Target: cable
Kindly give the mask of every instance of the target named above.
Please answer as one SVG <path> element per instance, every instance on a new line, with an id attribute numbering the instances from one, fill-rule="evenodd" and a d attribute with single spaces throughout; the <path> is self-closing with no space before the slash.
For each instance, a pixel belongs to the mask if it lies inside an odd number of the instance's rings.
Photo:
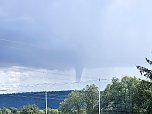
<path id="1" fill-rule="evenodd" d="M 93 81 L 91 82 L 96 81 L 98 81 L 98 79 L 94 80 L 90 80 L 77 82 L 72 82 L 58 83 L 46 83 L 48 82 L 44 83 L 40 83 L 32 85 L 19 85 L 17 86 L 24 87 L 33 87 L 47 85 L 61 85 L 74 84 L 78 84 L 90 82 Z M 9 85 L 0 85 L 1 86 L 13 86 L 11 84 Z M 101 78 L 101 80 L 102 80 L 102 79 Z"/>
<path id="2" fill-rule="evenodd" d="M 42 83 L 34 85 L 34 86 L 45 85 L 61 85 L 74 84 L 86 83 L 92 81 L 99 81 L 97 79 L 95 80 L 89 80 L 85 81 L 75 82 L 67 83 L 69 82 L 65 83 Z"/>

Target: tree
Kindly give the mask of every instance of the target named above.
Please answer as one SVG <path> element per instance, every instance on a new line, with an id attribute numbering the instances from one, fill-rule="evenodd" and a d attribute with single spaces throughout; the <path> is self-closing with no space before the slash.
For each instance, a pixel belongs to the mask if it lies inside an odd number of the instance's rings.
<path id="1" fill-rule="evenodd" d="M 3 107 L 0 112 L 2 112 L 0 114 L 11 114 L 11 110 L 7 109 L 8 108 Z"/>
<path id="2" fill-rule="evenodd" d="M 47 114 L 59 114 L 58 109 L 54 109 L 48 108 L 47 112 L 49 113 Z"/>
<path id="3" fill-rule="evenodd" d="M 83 89 L 84 93 L 84 98 L 83 96 L 86 106 L 86 113 L 89 114 L 95 114 L 95 112 L 93 112 L 97 109 L 99 98 L 99 94 L 98 87 L 97 86 L 93 84 L 94 85 L 89 85 L 91 86 L 87 85 L 85 89 Z"/>
<path id="4" fill-rule="evenodd" d="M 10 109 L 12 114 L 19 114 L 19 110 L 16 108 L 12 107 L 8 108 Z"/>
<path id="5" fill-rule="evenodd" d="M 62 113 L 63 114 L 87 114 L 85 113 L 90 114 L 94 114 L 98 113 L 97 109 L 98 101 L 98 96 L 99 92 L 98 91 L 98 86 L 97 88 L 94 84 L 92 85 L 87 85 L 86 88 L 85 88 L 81 90 L 76 91 L 76 90 L 71 92 L 68 97 L 68 98 L 64 100 L 65 101 L 60 104 L 60 109 L 59 109 Z"/>
<path id="6" fill-rule="evenodd" d="M 82 95 L 83 97 L 83 95 L 81 91 L 72 91 L 69 95 L 67 99 L 63 100 L 65 101 L 61 103 L 60 106 L 59 110 L 63 113 L 61 114 L 83 114 L 80 112 L 82 112 L 81 108 L 82 110 L 84 105 L 83 99 Z"/>
<path id="7" fill-rule="evenodd" d="M 138 89 L 137 89 L 138 91 L 136 92 L 138 97 L 140 97 L 140 101 L 142 102 L 138 102 L 138 100 L 136 100 L 134 101 L 139 103 L 135 103 L 139 105 L 136 107 L 140 107 L 140 111 L 143 113 L 147 114 L 151 114 L 152 112 L 152 81 L 151 83 L 152 79 L 152 70 L 151 70 L 148 68 L 141 66 L 137 66 L 137 68 L 140 72 L 142 76 L 143 75 L 149 79 L 151 80 L 149 81 L 142 80 L 141 84 L 139 86 L 138 84 Z M 152 61 L 146 58 L 146 61 L 151 65 L 152 65 Z"/>
<path id="8" fill-rule="evenodd" d="M 134 77 L 128 77 L 127 76 L 123 77 L 120 81 L 118 78 L 113 78 L 112 80 L 112 84 L 107 85 L 107 86 L 101 98 L 101 105 L 102 109 L 101 110 L 103 114 L 123 114 L 132 113 L 132 106 L 133 108 L 132 101 L 132 96 L 134 95 L 133 92 L 136 87 L 137 83 L 138 85 L 139 80 Z"/>
<path id="9" fill-rule="evenodd" d="M 149 86 L 149 82 L 143 80 L 139 80 L 141 81 L 137 84 L 136 89 L 134 89 L 134 95 L 132 96 L 133 108 L 133 113 L 139 114 L 143 113 L 141 114 L 151 114 L 152 112 L 152 88 L 150 87 Z"/>
<path id="10" fill-rule="evenodd" d="M 142 76 L 143 75 L 151 80 L 152 80 L 152 70 L 149 69 L 145 67 L 141 66 L 137 66 L 137 68 L 140 72 Z M 152 65 L 152 61 L 146 58 L 146 61 L 151 65 Z"/>
<path id="11" fill-rule="evenodd" d="M 35 105 L 26 105 L 28 106 L 24 106 L 21 110 L 21 114 L 40 114 L 39 108 Z"/>
<path id="12" fill-rule="evenodd" d="M 130 77 L 126 76 L 120 80 L 117 78 L 113 78 L 112 83 L 112 84 L 107 85 L 106 89 L 105 89 L 101 98 L 101 107 L 102 114 L 129 114 L 127 113 L 136 114 L 151 114 L 152 112 L 152 92 L 148 82 L 143 80 L 138 79 L 134 77 Z"/>

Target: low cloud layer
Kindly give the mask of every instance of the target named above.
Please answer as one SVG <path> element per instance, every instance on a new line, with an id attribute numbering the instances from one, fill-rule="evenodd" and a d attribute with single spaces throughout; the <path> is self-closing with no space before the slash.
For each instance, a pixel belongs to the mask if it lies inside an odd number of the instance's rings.
<path id="1" fill-rule="evenodd" d="M 99 86 L 99 78 L 101 79 L 100 88 L 103 91 L 107 85 L 111 83 L 111 79 L 114 77 L 120 78 L 124 76 L 136 76 L 139 78 L 143 79 L 145 77 L 141 76 L 140 75 L 140 74 L 136 68 L 134 67 L 121 67 L 101 68 L 92 68 L 86 69 L 86 68 L 83 70 L 81 82 L 75 82 L 75 75 L 74 70 L 70 70 L 62 71 L 56 70 L 36 69 L 29 68 L 23 67 L 18 67 L 12 66 L 14 67 L 5 68 L 1 68 L 0 71 L 0 81 L 1 79 L 0 88 L 0 94 L 5 93 L 10 93 L 25 92 L 29 92 L 48 91 L 52 91 L 71 90 L 75 90 L 84 88 L 86 85 L 95 84 L 98 86 Z"/>
<path id="2" fill-rule="evenodd" d="M 72 1 L 68 0 L 61 1 L 57 0 L 48 0 L 44 1 L 36 0 L 33 1 L 29 0 L 24 1 L 14 0 L 6 0 L 4 1 L 0 1 L 0 64 L 2 67 L 7 66 L 11 66 L 15 65 L 38 68 L 55 69 L 62 70 L 74 68 L 76 69 L 78 76 L 77 80 L 81 80 L 80 79 L 81 72 L 83 68 L 110 67 L 133 66 L 137 64 L 143 64 L 143 58 L 149 54 L 151 50 L 151 39 L 152 35 L 151 31 L 152 27 L 152 18 L 151 13 L 152 9 L 150 5 L 152 1 L 130 0 L 125 1 L 119 0 L 111 0 L 107 1 L 103 0 L 76 0 Z"/>

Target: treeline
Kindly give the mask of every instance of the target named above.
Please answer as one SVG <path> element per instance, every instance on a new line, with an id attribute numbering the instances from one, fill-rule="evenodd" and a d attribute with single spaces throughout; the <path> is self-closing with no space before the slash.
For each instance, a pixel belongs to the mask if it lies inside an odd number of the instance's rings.
<path id="1" fill-rule="evenodd" d="M 143 80 L 138 79 L 135 77 L 130 77 L 126 76 L 121 79 L 115 78 L 112 79 L 112 83 L 107 85 L 106 89 L 101 93 L 101 103 L 100 101 L 101 107 L 101 114 L 151 114 L 152 112 L 152 93 L 151 82 Z M 72 91 L 64 101 L 60 103 L 60 105 L 59 109 L 48 109 L 48 114 L 98 114 L 99 112 L 99 93 L 98 88 L 97 86 L 93 84 L 94 85 L 88 85 L 84 88 L 85 89 Z M 10 108 L 4 108 L 0 109 L 0 114 L 45 114 L 45 110 L 41 110 L 35 105 L 28 105 L 20 109 Z"/>
<path id="2" fill-rule="evenodd" d="M 25 106 L 23 108 L 19 109 L 13 107 L 9 108 L 6 108 L 4 107 L 0 109 L 0 114 L 45 114 L 45 110 L 41 110 L 35 105 L 29 105 Z M 52 109 L 48 108 L 47 112 L 49 113 L 47 114 L 59 114 L 58 109 Z"/>
<path id="3" fill-rule="evenodd" d="M 126 76 L 119 80 L 118 78 L 114 78 L 112 79 L 112 83 L 107 85 L 106 89 L 104 91 L 101 95 L 101 114 L 152 114 L 152 89 L 150 85 L 151 83 L 148 81 L 141 80 L 136 78 L 137 77 L 130 77 Z M 89 85 L 91 86 L 88 86 L 81 91 L 74 91 L 70 93 L 68 98 L 63 102 L 60 105 L 59 111 L 63 113 L 60 114 L 98 114 L 99 106 L 98 88 L 94 85 Z"/>

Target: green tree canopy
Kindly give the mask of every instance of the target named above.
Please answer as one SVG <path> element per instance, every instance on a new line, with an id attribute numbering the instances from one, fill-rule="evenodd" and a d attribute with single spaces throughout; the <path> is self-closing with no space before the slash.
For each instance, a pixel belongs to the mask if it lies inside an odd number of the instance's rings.
<path id="1" fill-rule="evenodd" d="M 113 78 L 112 83 L 112 84 L 107 85 L 107 86 L 101 98 L 101 108 L 102 114 L 129 114 L 127 113 L 136 114 L 151 114 L 152 112 L 152 93 L 151 89 L 148 84 L 150 84 L 146 81 L 145 81 L 132 77 L 125 76 L 120 80 L 117 78 Z"/>
<path id="2" fill-rule="evenodd" d="M 112 80 L 112 84 L 107 85 L 107 86 L 101 98 L 101 102 L 102 112 L 104 114 L 114 114 L 131 113 L 132 111 L 132 100 L 131 98 L 133 94 L 133 91 L 138 82 L 138 81 L 139 80 L 134 77 L 128 77 L 127 76 L 123 77 L 120 81 L 118 78 L 113 78 Z"/>
<path id="3" fill-rule="evenodd" d="M 148 81 L 140 80 L 135 89 L 134 88 L 134 93 L 132 97 L 133 107 L 133 111 L 140 114 L 152 114 L 152 89 L 149 85 L 149 82 Z"/>
<path id="4" fill-rule="evenodd" d="M 96 107 L 98 104 L 98 97 L 99 91 L 98 93 L 98 89 L 94 84 L 92 85 L 87 85 L 86 88 L 85 88 L 81 90 L 76 91 L 76 90 L 71 92 L 68 97 L 68 98 L 64 100 L 65 101 L 60 104 L 60 110 L 62 113 L 63 114 L 87 114 L 85 113 L 90 114 L 97 114 L 93 111 L 95 111 L 97 107 Z"/>
<path id="5" fill-rule="evenodd" d="M 21 111 L 20 113 L 23 114 L 41 114 L 39 108 L 35 105 L 26 105 L 28 106 L 24 106 Z"/>
<path id="6" fill-rule="evenodd" d="M 96 106 L 98 106 L 99 97 L 99 93 L 98 88 L 96 85 L 92 84 L 93 85 L 88 86 L 90 85 L 85 86 L 87 87 L 83 89 L 84 93 L 84 99 L 86 106 L 86 110 L 87 114 L 95 114 L 94 110 L 95 111 L 96 110 Z"/>
<path id="7" fill-rule="evenodd" d="M 82 110 L 80 110 L 84 108 L 83 93 L 80 91 L 72 91 L 69 95 L 67 99 L 63 100 L 65 101 L 61 103 L 60 106 L 60 110 L 62 113 L 63 114 L 81 114 Z"/>

